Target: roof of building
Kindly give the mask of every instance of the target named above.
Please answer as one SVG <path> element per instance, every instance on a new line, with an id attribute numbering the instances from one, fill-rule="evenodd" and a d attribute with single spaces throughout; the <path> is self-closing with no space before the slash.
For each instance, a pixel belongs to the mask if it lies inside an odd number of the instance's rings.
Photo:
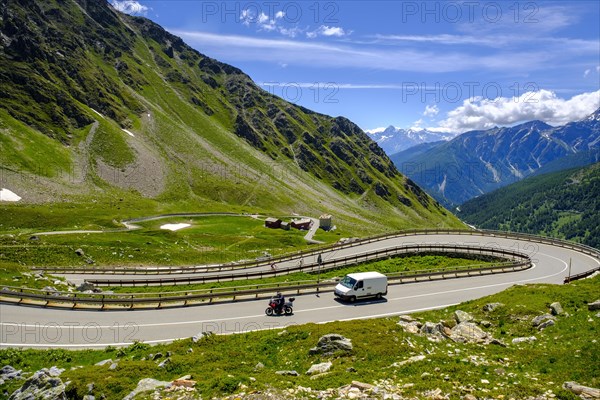
<path id="1" fill-rule="evenodd" d="M 281 222 L 281 220 L 277 218 L 273 217 L 269 217 L 267 218 L 266 218 L 265 222 Z"/>

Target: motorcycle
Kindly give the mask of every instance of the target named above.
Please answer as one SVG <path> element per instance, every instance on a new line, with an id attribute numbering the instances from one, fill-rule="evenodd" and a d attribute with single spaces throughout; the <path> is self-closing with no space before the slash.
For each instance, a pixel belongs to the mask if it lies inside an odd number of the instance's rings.
<path id="1" fill-rule="evenodd" d="M 281 314 L 288 315 L 293 315 L 293 303 L 296 299 L 293 297 L 289 297 L 282 307 L 278 306 L 278 299 L 274 297 L 269 300 L 268 306 L 265 311 L 266 316 L 281 315 Z"/>

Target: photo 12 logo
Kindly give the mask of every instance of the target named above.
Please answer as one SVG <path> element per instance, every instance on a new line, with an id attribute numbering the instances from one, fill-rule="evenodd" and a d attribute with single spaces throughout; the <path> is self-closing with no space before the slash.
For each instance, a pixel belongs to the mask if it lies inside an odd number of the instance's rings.
<path id="1" fill-rule="evenodd" d="M 316 82 L 310 83 L 284 82 L 265 82 L 260 85 L 271 94 L 280 97 L 286 101 L 295 104 L 299 102 L 303 99 L 316 103 L 335 104 L 339 103 L 339 98 L 337 97 L 339 93 L 339 84 L 332 82 Z"/>
<path id="2" fill-rule="evenodd" d="M 473 23 L 479 21 L 487 23 L 498 23 L 502 21 L 518 24 L 519 23 L 526 23 L 531 24 L 540 22 L 536 17 L 539 11 L 539 7 L 537 3 L 533 2 L 489 2 L 467 1 L 461 2 L 447 1 L 424 1 L 420 2 L 402 1 L 401 16 L 402 23 L 418 22 L 423 23 Z"/>
<path id="3" fill-rule="evenodd" d="M 217 21 L 224 23 L 261 24 L 265 21 L 271 21 L 276 19 L 280 19 L 287 23 L 294 24 L 298 23 L 303 20 L 310 21 L 314 23 L 338 23 L 339 4 L 336 2 L 329 1 L 325 2 L 276 2 L 274 1 L 260 2 L 203 1 L 201 11 L 202 23 L 207 23 Z"/>
<path id="4" fill-rule="evenodd" d="M 103 346 L 132 343 L 138 340 L 139 326 L 134 323 L 120 323 L 116 322 L 106 326 L 102 326 L 97 323 L 66 322 L 60 323 L 51 322 L 45 323 L 6 322 L 4 320 L 0 326 L 0 343 L 5 344 L 41 345 L 60 345 Z"/>

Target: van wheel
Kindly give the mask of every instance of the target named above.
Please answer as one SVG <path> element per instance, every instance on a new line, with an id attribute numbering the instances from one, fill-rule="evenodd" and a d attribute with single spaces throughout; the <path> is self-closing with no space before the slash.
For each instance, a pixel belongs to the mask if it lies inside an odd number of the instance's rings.
<path id="1" fill-rule="evenodd" d="M 381 300 L 383 296 L 381 293 L 377 293 L 376 298 L 377 300 Z"/>
<path id="2" fill-rule="evenodd" d="M 350 302 L 353 303 L 356 301 L 356 296 L 351 296 L 349 299 Z"/>

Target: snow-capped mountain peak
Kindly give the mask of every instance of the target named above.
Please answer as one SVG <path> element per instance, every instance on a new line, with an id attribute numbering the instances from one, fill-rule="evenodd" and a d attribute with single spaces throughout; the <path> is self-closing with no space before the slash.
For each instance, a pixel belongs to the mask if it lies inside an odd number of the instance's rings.
<path id="1" fill-rule="evenodd" d="M 389 155 L 394 154 L 418 144 L 427 143 L 443 140 L 449 140 L 455 137 L 457 134 L 435 132 L 420 128 L 410 128 L 408 129 L 398 128 L 391 125 L 386 128 L 378 128 L 365 131 L 373 140 L 377 142 L 382 149 Z"/>

